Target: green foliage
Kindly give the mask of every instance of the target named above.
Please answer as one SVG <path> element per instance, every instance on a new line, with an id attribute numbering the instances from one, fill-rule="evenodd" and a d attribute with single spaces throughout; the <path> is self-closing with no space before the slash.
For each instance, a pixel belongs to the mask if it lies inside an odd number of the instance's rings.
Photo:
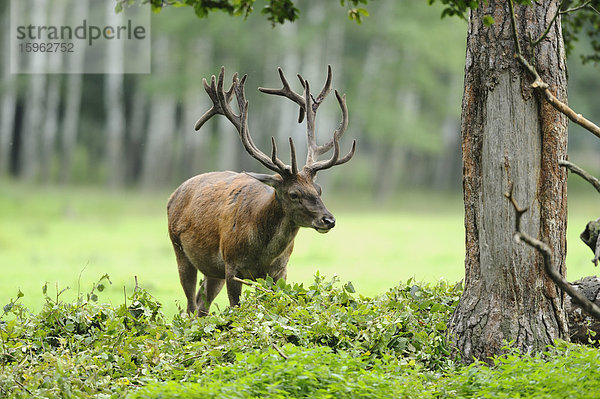
<path id="1" fill-rule="evenodd" d="M 583 398 L 595 396 L 600 388 L 596 372 L 600 364 L 600 352 L 596 349 L 563 343 L 531 358 L 506 347 L 506 354 L 495 358 L 492 368 L 481 362 L 465 367 L 453 362 L 445 335 L 446 323 L 461 293 L 460 287 L 443 283 L 431 286 L 407 282 L 376 298 L 366 298 L 356 294 L 351 283 L 342 285 L 317 275 L 309 287 L 268 279 L 253 283 L 255 289 L 247 289 L 239 307 L 216 312 L 202 319 L 177 314 L 170 324 L 163 317 L 160 304 L 146 291 L 137 287 L 124 304 L 114 307 L 96 301 L 110 280 L 105 275 L 74 303 L 62 302 L 60 290 L 52 297 L 44 287 L 45 305 L 39 313 L 33 314 L 20 304 L 21 293 L 6 305 L 0 319 L 0 396 L 10 398 L 44 397 L 48 398 L 83 397 L 110 398 L 312 398 L 376 398 L 399 397 L 443 398 L 500 397 L 548 398 L 565 397 Z"/>
<path id="2" fill-rule="evenodd" d="M 591 47 L 591 51 L 580 55 L 583 64 L 590 61 L 596 64 L 600 62 L 600 0 L 583 1 L 575 0 L 564 0 L 561 10 L 571 10 L 584 5 L 586 6 L 576 11 L 565 14 L 562 19 L 562 23 L 565 43 L 568 54 L 572 53 L 575 47 L 575 42 L 579 41 L 583 31 L 589 39 Z"/>
<path id="3" fill-rule="evenodd" d="M 580 55 L 583 63 L 591 61 L 595 63 L 600 62 L 600 0 L 562 0 L 559 5 L 562 17 L 562 22 L 563 36 L 568 56 L 573 52 L 575 46 L 575 42 L 579 41 L 582 31 L 590 38 L 592 48 L 590 53 Z M 476 9 L 479 5 L 477 1 L 469 0 L 438 0 L 443 6 L 441 17 L 452 16 L 456 16 L 465 20 L 467 19 L 467 13 L 469 9 Z M 526 5 L 530 6 L 534 3 L 530 0 L 513 0 L 514 4 Z M 487 15 L 484 19 L 484 23 L 487 27 L 494 23 L 494 18 Z M 436 2 L 436 0 L 427 0 L 430 5 Z"/>
<path id="4" fill-rule="evenodd" d="M 588 347 L 574 345 L 563 342 L 557 342 L 555 347 L 550 347 L 547 351 L 528 357 L 509 347 L 504 348 L 508 353 L 495 357 L 492 368 L 482 363 L 474 363 L 448 379 L 442 391 L 448 396 L 463 398 L 479 397 L 484 398 L 545 398 L 549 399 L 558 398 L 596 398 L 600 389 L 600 380 L 597 376 L 597 368 L 600 363 L 600 351 Z"/>
<path id="5" fill-rule="evenodd" d="M 311 287 L 267 280 L 256 283 L 256 290 L 246 290 L 241 306 L 200 319 L 178 314 L 169 325 L 162 316 L 160 304 L 145 290 L 137 288 L 124 304 L 117 307 L 98 304 L 96 296 L 110 280 L 105 276 L 74 303 L 62 302 L 60 291 L 52 298 L 44 287 L 45 306 L 38 314 L 32 314 L 15 300 L 6 305 L 0 322 L 1 352 L 0 392 L 15 397 L 85 397 L 99 394 L 120 397 L 136 387 L 168 381 L 216 381 L 209 390 L 222 386 L 231 389 L 241 384 L 240 396 L 244 397 L 244 390 L 260 396 L 267 391 L 306 395 L 337 389 L 341 392 L 357 392 L 366 395 L 379 388 L 386 393 L 398 388 L 397 382 L 386 373 L 408 369 L 446 370 L 452 367 L 444 332 L 445 323 L 461 291 L 446 284 L 422 287 L 409 283 L 374 299 L 358 296 L 350 283 L 339 287 L 335 279 L 328 281 L 317 275 Z M 234 382 L 247 372 L 246 379 Z"/>
<path id="6" fill-rule="evenodd" d="M 204 18 L 214 11 L 222 11 L 233 16 L 243 16 L 246 18 L 253 11 L 255 0 L 136 0 L 117 0 L 115 11 L 122 12 L 123 8 L 134 4 L 141 1 L 142 4 L 150 3 L 153 11 L 158 12 L 165 7 L 170 6 L 178 7 L 189 6 L 193 8 L 197 17 Z M 298 19 L 300 13 L 293 0 L 264 0 L 267 4 L 263 7 L 261 12 L 273 25 L 282 24 L 288 21 L 292 22 Z M 363 16 L 369 16 L 368 11 L 358 5 L 367 3 L 367 0 L 340 0 L 340 5 L 348 7 L 348 13 L 349 19 L 361 24 Z"/>
<path id="7" fill-rule="evenodd" d="M 162 398 L 247 398 L 251 397 L 270 398 L 323 398 L 385 398 L 402 396 L 417 397 L 420 391 L 415 384 L 404 386 L 394 375 L 387 373 L 380 363 L 369 366 L 359 358 L 352 357 L 345 353 L 335 354 L 330 349 L 321 347 L 306 349 L 289 344 L 281 349 L 287 358 L 283 358 L 275 349 L 270 349 L 237 355 L 235 363 L 230 366 L 220 365 L 202 375 L 196 382 L 190 383 L 171 382 L 164 384 L 153 384 L 132 395 L 131 399 Z"/>
<path id="8" fill-rule="evenodd" d="M 434 288 L 413 286 L 409 281 L 406 286 L 394 288 L 384 295 L 374 298 L 355 297 L 353 285 L 349 283 L 340 288 L 335 285 L 336 279 L 327 281 L 317 274 L 314 283 L 306 289 L 302 284 L 287 284 L 282 281 L 275 283 L 270 279 L 258 282 L 256 291 L 246 290 L 240 307 L 202 320 L 197 331 L 190 333 L 197 339 L 201 339 L 211 347 L 227 347 L 218 356 L 232 360 L 236 353 L 268 348 L 273 344 L 282 346 L 289 343 L 303 347 L 326 346 L 337 352 L 344 352 L 368 362 L 378 359 L 395 359 L 403 365 L 418 363 L 431 369 L 442 369 L 450 364 L 448 359 L 449 351 L 444 334 L 447 320 L 461 291 L 442 283 Z M 173 322 L 174 329 L 181 331 L 188 327 L 187 319 L 176 316 Z M 194 359 L 209 365 L 214 361 L 213 357 L 207 356 Z"/>

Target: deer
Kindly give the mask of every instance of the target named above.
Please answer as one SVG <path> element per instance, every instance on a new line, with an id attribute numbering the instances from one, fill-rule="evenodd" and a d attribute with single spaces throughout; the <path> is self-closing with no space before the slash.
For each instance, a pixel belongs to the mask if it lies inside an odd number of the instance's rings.
<path id="1" fill-rule="evenodd" d="M 348 112 L 345 95 L 334 92 L 341 109 L 341 120 L 331 139 L 318 146 L 315 135 L 315 121 L 317 110 L 331 90 L 332 78 L 331 66 L 328 65 L 326 82 L 316 98 L 311 94 L 309 83 L 299 73 L 297 76 L 303 89 L 302 94 L 292 90 L 281 68 L 277 69 L 282 85 L 281 89 L 258 88 L 261 93 L 288 98 L 299 106 L 298 124 L 306 117 L 307 156 L 305 166 L 298 170 L 294 141 L 289 137 L 290 165 L 285 164 L 278 158 L 275 138 L 271 136 L 271 156 L 266 155 L 255 144 L 250 134 L 248 124 L 248 102 L 245 96 L 246 74 L 240 79 L 234 73 L 230 89 L 224 90 L 225 67 L 221 68 L 218 78 L 212 75 L 210 84 L 203 78 L 203 86 L 212 102 L 211 108 L 202 115 L 195 125 L 196 132 L 215 115 L 225 116 L 235 128 L 247 153 L 275 174 L 223 171 L 200 174 L 185 181 L 170 196 L 167 206 L 169 236 L 175 252 L 180 282 L 186 297 L 188 313 L 200 316 L 208 315 L 210 306 L 225 284 L 231 309 L 239 304 L 243 284 L 248 280 L 270 277 L 275 281 L 287 278 L 287 265 L 294 246 L 294 240 L 300 228 L 312 228 L 320 233 L 327 233 L 335 226 L 336 220 L 321 199 L 322 188 L 315 182 L 317 172 L 348 162 L 355 154 L 357 140 L 353 140 L 351 148 L 345 156 L 340 156 L 340 139 L 348 126 Z M 205 276 L 196 292 L 198 271 Z M 329 159 L 317 159 L 332 149 L 333 153 Z M 237 104 L 237 114 L 230 104 L 235 97 Z"/>

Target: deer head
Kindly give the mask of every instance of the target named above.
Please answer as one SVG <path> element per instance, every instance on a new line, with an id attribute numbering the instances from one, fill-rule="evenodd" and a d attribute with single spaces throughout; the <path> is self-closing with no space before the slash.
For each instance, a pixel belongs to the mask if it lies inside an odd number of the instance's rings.
<path id="1" fill-rule="evenodd" d="M 287 97 L 299 106 L 299 124 L 306 118 L 307 156 L 306 162 L 302 170 L 298 169 L 294 141 L 289 137 L 291 165 L 286 165 L 278 158 L 275 138 L 271 136 L 271 155 L 268 156 L 259 149 L 253 141 L 248 128 L 248 102 L 245 96 L 246 74 L 240 80 L 235 73 L 229 90 L 224 90 L 224 67 L 222 67 L 218 77 L 212 76 L 210 84 L 203 78 L 203 86 L 214 104 L 197 122 L 194 129 L 199 130 L 211 117 L 218 114 L 223 115 L 234 125 L 247 152 L 267 168 L 275 172 L 275 175 L 246 173 L 250 176 L 274 188 L 277 199 L 288 216 L 298 227 L 311 227 L 323 234 L 335 226 L 335 219 L 322 202 L 321 197 L 321 188 L 314 182 L 317 172 L 348 162 L 355 153 L 356 141 L 353 141 L 351 149 L 344 157 L 340 157 L 340 139 L 346 130 L 348 123 L 348 113 L 345 97 L 334 91 L 342 113 L 341 120 L 331 139 L 322 145 L 317 145 L 315 133 L 315 120 L 317 110 L 331 90 L 332 75 L 331 66 L 328 66 L 327 79 L 318 96 L 314 98 L 310 90 L 309 84 L 301 75 L 297 75 L 303 90 L 302 95 L 292 90 L 280 67 L 278 71 L 282 84 L 281 89 L 258 88 L 262 93 Z M 329 159 L 323 160 L 317 159 L 333 148 L 333 153 Z M 233 110 L 230 104 L 235 96 L 239 113 Z"/>

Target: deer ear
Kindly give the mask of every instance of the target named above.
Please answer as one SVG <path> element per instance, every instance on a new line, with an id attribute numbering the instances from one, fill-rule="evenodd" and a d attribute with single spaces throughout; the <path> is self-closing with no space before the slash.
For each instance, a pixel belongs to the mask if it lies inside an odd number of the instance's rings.
<path id="1" fill-rule="evenodd" d="M 273 175 L 264 174 L 248 172 L 243 172 L 247 175 L 259 181 L 272 187 L 276 187 L 276 186 L 280 185 L 283 180 L 280 175 L 277 174 Z"/>

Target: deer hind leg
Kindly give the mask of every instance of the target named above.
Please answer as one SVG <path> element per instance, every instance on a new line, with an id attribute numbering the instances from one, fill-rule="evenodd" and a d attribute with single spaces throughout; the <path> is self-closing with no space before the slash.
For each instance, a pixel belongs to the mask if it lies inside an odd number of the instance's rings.
<path id="1" fill-rule="evenodd" d="M 173 242 L 174 251 L 176 256 L 178 267 L 180 282 L 185 294 L 187 301 L 187 311 L 190 315 L 195 312 L 197 307 L 195 298 L 197 278 L 197 270 L 190 261 L 179 244 Z"/>
<path id="2" fill-rule="evenodd" d="M 199 316 L 205 316 L 209 314 L 209 309 L 211 304 L 215 298 L 219 293 L 225 283 L 224 279 L 205 277 L 197 293 L 196 298 L 197 311 Z"/>

